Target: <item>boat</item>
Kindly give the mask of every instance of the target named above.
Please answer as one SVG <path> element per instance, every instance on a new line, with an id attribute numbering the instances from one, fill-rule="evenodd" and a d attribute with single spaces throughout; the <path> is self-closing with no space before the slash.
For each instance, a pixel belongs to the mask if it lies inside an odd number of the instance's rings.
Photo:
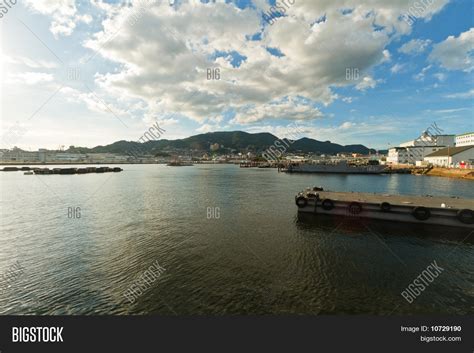
<path id="1" fill-rule="evenodd" d="M 289 173 L 328 173 L 351 174 L 379 174 L 385 171 L 386 167 L 382 165 L 380 165 L 378 161 L 370 161 L 366 164 L 361 164 L 349 163 L 345 160 L 334 162 L 311 162 L 295 163 L 289 164 L 287 168 L 282 171 Z"/>
<path id="2" fill-rule="evenodd" d="M 51 169 L 47 168 L 35 168 L 32 172 L 30 171 L 23 174 L 27 175 L 35 174 L 42 175 L 58 174 L 63 175 L 84 174 L 93 173 L 121 172 L 123 169 L 119 167 L 88 167 L 84 168 L 55 168 Z"/>
<path id="3" fill-rule="evenodd" d="M 189 162 L 177 161 L 172 161 L 168 163 L 167 166 L 193 166 L 193 164 Z"/>
<path id="4" fill-rule="evenodd" d="M 463 228 L 474 230 L 474 213 L 473 208 L 474 200 L 454 197 L 441 196 L 437 197 L 429 195 L 420 196 L 380 194 L 372 193 L 344 192 L 325 191 L 320 187 L 307 188 L 295 196 L 295 201 L 299 213 L 305 213 L 315 215 L 329 215 L 337 217 L 353 217 L 405 223 L 415 223 L 429 225 Z"/>

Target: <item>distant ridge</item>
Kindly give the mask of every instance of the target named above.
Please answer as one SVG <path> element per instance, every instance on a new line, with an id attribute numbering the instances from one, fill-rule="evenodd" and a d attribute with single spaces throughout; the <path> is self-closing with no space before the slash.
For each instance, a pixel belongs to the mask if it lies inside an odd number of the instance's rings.
<path id="1" fill-rule="evenodd" d="M 67 150 L 67 152 L 98 153 L 110 153 L 125 154 L 130 151 L 138 148 L 142 151 L 147 153 L 154 154 L 168 150 L 196 150 L 204 152 L 208 152 L 212 144 L 218 144 L 225 147 L 220 151 L 224 152 L 227 150 L 262 152 L 272 145 L 279 138 L 269 133 L 250 133 L 239 131 L 231 132 L 213 132 L 196 135 L 187 138 L 174 140 L 161 139 L 142 143 L 130 141 L 118 141 L 106 146 L 97 146 L 93 148 L 74 147 Z M 363 154 L 376 153 L 376 150 L 372 149 L 360 144 L 350 145 L 345 146 L 325 141 L 324 142 L 305 137 L 294 141 L 289 144 L 288 152 L 296 152 L 329 154 L 346 153 L 358 153 Z"/>

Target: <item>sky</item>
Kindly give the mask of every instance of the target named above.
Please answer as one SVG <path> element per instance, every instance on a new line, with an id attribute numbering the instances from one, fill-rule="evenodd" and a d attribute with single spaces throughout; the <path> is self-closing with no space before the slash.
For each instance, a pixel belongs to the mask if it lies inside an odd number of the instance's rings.
<path id="1" fill-rule="evenodd" d="M 0 0 L 0 37 L 1 125 L 0 148 L 19 147 L 28 150 L 74 146 L 94 147 L 122 140 L 138 141 L 156 121 L 165 131 L 161 138 L 174 139 L 214 131 L 270 132 L 281 138 L 291 135 L 295 123 L 306 137 L 343 144 L 363 144 L 371 148 L 385 149 L 416 137 L 435 123 L 444 134 L 460 134 L 474 130 L 474 47 L 473 2 L 469 0 L 276 0 L 199 1 L 195 0 L 138 0 L 128 1 L 20 0 L 9 6 L 9 0 Z"/>

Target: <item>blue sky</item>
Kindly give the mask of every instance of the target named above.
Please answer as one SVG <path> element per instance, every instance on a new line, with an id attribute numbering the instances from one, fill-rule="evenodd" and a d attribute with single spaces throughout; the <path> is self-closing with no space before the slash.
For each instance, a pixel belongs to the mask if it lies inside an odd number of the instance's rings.
<path id="1" fill-rule="evenodd" d="M 148 0 L 121 1 L 26 0 L 11 7 L 0 19 L 1 33 L 1 79 L 2 149 L 17 146 L 27 149 L 56 148 L 61 145 L 92 146 L 108 144 L 118 140 L 136 140 L 157 120 L 166 131 L 163 138 L 175 139 L 209 131 L 269 131 L 283 138 L 295 121 L 309 137 L 345 144 L 359 143 L 376 148 L 385 148 L 416 137 L 434 122 L 448 135 L 473 131 L 474 55 L 473 3 L 467 0 L 446 0 L 419 2 L 422 9 L 415 12 L 413 0 L 356 1 L 336 0 L 330 3 L 299 0 L 277 13 L 267 1 L 176 1 L 172 2 Z M 219 70 L 219 80 L 207 80 L 208 69 Z M 263 19 L 263 13 L 271 17 L 271 25 Z M 408 14 L 413 15 L 410 23 L 403 17 Z"/>

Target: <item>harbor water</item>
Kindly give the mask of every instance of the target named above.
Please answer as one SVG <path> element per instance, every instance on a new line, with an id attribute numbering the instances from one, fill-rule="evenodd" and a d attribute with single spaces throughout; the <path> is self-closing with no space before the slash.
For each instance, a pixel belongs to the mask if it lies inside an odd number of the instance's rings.
<path id="1" fill-rule="evenodd" d="M 444 233 L 393 224 L 358 223 L 354 220 L 298 218 L 294 195 L 308 186 L 320 185 L 329 190 L 421 195 L 456 196 L 474 199 L 473 181 L 413 175 L 372 175 L 284 174 L 272 169 L 243 169 L 233 165 L 198 165 L 190 167 L 168 167 L 164 165 L 122 165 L 123 173 L 75 175 L 25 175 L 21 172 L 1 172 L 0 277 L 0 314 L 144 314 L 179 315 L 288 314 L 306 315 L 337 314 L 466 314 L 474 312 L 474 244 L 452 230 Z M 400 294 L 434 261 L 444 270 L 410 303 Z M 124 295 L 144 271 L 156 262 L 163 270 L 131 301 Z M 3 277 L 15 263 L 21 264 L 22 272 Z"/>

